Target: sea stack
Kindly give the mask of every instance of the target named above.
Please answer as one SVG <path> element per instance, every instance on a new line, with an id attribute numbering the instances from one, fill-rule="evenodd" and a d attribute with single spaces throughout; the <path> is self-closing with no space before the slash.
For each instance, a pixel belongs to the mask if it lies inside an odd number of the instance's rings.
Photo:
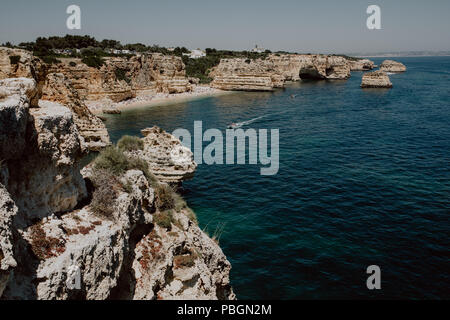
<path id="1" fill-rule="evenodd" d="M 134 155 L 144 160 L 148 163 L 150 172 L 160 181 L 168 184 L 177 185 L 181 184 L 181 182 L 192 178 L 197 167 L 193 154 L 189 148 L 183 146 L 179 139 L 156 126 L 141 130 L 143 137 L 143 150 L 134 151 Z"/>
<path id="2" fill-rule="evenodd" d="M 361 88 L 392 88 L 392 84 L 390 80 L 388 75 L 383 71 L 377 70 L 379 71 L 376 71 L 364 74 L 363 78 L 362 79 Z"/>
<path id="3" fill-rule="evenodd" d="M 384 60 L 380 66 L 380 70 L 386 72 L 405 72 L 407 68 L 406 67 L 405 65 L 399 62 L 392 60 Z"/>
<path id="4" fill-rule="evenodd" d="M 374 69 L 375 65 L 373 61 L 366 59 L 362 59 L 358 60 L 355 60 L 349 61 L 350 65 L 351 71 L 366 71 Z"/>

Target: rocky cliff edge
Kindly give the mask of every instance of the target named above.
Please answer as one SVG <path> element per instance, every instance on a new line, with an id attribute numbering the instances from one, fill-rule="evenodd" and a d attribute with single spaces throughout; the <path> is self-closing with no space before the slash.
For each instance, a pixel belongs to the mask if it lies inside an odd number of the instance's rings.
<path id="1" fill-rule="evenodd" d="M 216 242 L 210 238 L 198 227 L 195 215 L 168 185 L 159 181 L 149 170 L 149 159 L 132 157 L 119 147 L 109 147 L 89 166 L 80 171 L 80 161 L 83 154 L 83 139 L 75 122 L 73 111 L 65 106 L 53 104 L 30 108 L 30 102 L 36 89 L 36 82 L 32 79 L 7 79 L 0 82 L 0 293 L 2 299 L 235 299 L 229 280 L 230 264 Z M 135 139 L 138 146 L 145 150 L 146 140 Z M 158 129 L 160 140 L 167 134 Z M 196 165 L 191 158 L 191 167 Z"/>

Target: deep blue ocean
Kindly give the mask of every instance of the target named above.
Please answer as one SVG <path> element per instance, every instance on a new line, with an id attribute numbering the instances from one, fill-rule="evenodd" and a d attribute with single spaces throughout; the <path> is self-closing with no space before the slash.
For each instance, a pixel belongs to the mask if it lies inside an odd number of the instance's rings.
<path id="1" fill-rule="evenodd" d="M 260 165 L 200 165 L 193 180 L 184 183 L 184 197 L 197 215 L 201 226 L 211 235 L 220 234 L 220 244 L 232 265 L 231 282 L 238 299 L 313 299 L 394 298 L 419 299 L 450 298 L 450 57 L 408 57 L 396 58 L 408 67 L 407 73 L 390 75 L 394 89 L 360 89 L 362 72 L 354 72 L 348 81 L 297 82 L 273 93 L 237 93 L 167 106 L 143 108 L 108 116 L 106 124 L 114 142 L 124 134 L 139 135 L 141 129 L 157 125 L 170 132 L 177 128 L 185 128 L 193 132 L 194 120 L 203 120 L 203 129 L 216 128 L 225 131 L 227 124 L 263 117 L 242 129 L 278 128 L 280 133 L 280 167 L 277 176 L 260 176 Z M 381 269 L 381 290 L 368 290 L 366 286 L 366 267 L 377 264 Z M 373 59 L 378 65 L 383 59 Z"/>

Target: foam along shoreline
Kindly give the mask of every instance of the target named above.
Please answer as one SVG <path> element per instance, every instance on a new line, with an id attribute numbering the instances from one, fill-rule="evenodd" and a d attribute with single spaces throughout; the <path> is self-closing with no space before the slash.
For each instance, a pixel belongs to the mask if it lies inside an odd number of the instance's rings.
<path id="1" fill-rule="evenodd" d="M 108 113 L 115 113 L 113 111 L 122 111 L 145 107 L 150 107 L 158 105 L 169 105 L 184 102 L 215 96 L 233 93 L 230 91 L 226 91 L 206 86 L 195 86 L 193 91 L 173 94 L 163 93 L 156 93 L 148 95 L 144 95 L 128 100 L 115 103 L 109 100 L 85 101 L 91 111 L 91 112 L 98 115 L 105 113 L 102 111 L 106 110 L 111 111 Z"/>

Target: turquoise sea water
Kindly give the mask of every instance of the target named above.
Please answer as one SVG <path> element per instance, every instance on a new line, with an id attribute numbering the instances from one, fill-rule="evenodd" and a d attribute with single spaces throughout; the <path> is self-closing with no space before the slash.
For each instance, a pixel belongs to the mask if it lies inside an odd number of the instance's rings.
<path id="1" fill-rule="evenodd" d="M 170 132 L 177 128 L 185 128 L 193 132 L 194 120 L 203 120 L 203 129 L 216 128 L 225 130 L 228 123 L 248 120 L 261 116 L 265 116 L 244 128 L 280 128 L 280 169 L 276 176 L 260 176 L 260 165 L 200 165 L 193 180 L 184 183 L 184 197 L 197 214 L 201 226 L 212 235 L 217 230 L 220 234 L 220 244 L 232 265 L 231 281 L 238 298 L 284 299 L 349 298 L 450 298 L 450 57 L 398 58 L 408 66 L 408 72 L 390 76 L 395 88 L 389 90 L 361 90 L 360 85 L 362 72 L 353 72 L 351 80 L 332 82 L 303 82 L 289 84 L 286 89 L 270 93 L 237 93 L 168 106 L 145 108 L 108 116 L 107 126 L 114 142 L 125 134 L 139 135 L 142 128 L 157 125 Z M 380 265 L 382 290 L 373 292 L 366 288 L 366 267 L 373 264 Z"/>

